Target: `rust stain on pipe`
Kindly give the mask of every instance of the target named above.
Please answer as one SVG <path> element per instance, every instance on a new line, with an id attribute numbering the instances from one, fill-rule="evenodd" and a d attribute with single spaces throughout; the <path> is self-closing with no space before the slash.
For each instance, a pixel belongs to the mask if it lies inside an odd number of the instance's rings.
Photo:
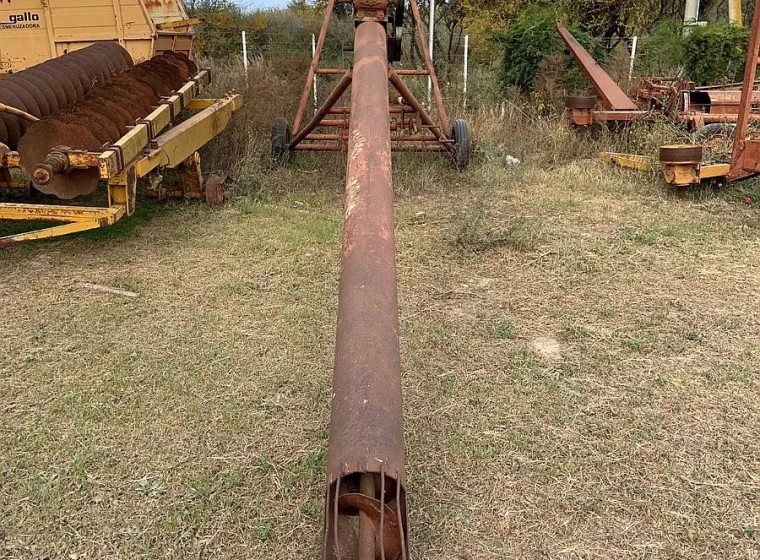
<path id="1" fill-rule="evenodd" d="M 356 27 L 343 238 L 329 449 L 323 557 L 327 560 L 396 560 L 409 558 L 404 481 L 405 471 L 393 206 L 393 191 L 391 177 L 391 141 L 388 118 L 386 31 L 378 21 L 364 21 Z"/>

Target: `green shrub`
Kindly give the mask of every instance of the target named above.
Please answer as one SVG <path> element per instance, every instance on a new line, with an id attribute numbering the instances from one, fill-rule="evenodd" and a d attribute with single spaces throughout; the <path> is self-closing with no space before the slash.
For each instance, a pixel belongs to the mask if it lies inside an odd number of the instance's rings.
<path id="1" fill-rule="evenodd" d="M 749 38 L 749 30 L 744 27 L 738 27 L 725 22 L 710 22 L 704 26 L 695 26 L 684 36 L 682 23 L 678 20 L 669 20 L 663 22 L 656 27 L 651 35 L 642 39 L 636 68 L 638 73 L 645 75 L 673 75 L 680 73 L 694 81 L 696 85 L 708 85 L 739 81 L 742 79 Z"/>
<path id="2" fill-rule="evenodd" d="M 680 19 L 670 19 L 660 22 L 649 35 L 644 35 L 639 42 L 635 69 L 639 75 L 658 76 L 672 76 L 678 74 L 683 68 L 685 57 L 685 49 L 683 37 L 683 25 Z"/>
<path id="3" fill-rule="evenodd" d="M 503 45 L 504 53 L 501 74 L 501 83 L 504 90 L 515 87 L 525 94 L 531 92 L 543 61 L 556 52 L 566 52 L 564 68 L 568 83 L 577 83 L 580 70 L 565 48 L 555 29 L 557 14 L 555 9 L 539 6 L 528 6 L 518 17 L 506 32 L 497 35 L 496 39 Z M 599 63 L 604 59 L 605 51 L 596 39 L 572 26 L 567 27 L 574 36 L 592 55 Z"/>
<path id="4" fill-rule="evenodd" d="M 712 22 L 705 26 L 693 28 L 684 39 L 684 64 L 688 76 L 698 85 L 705 85 L 740 81 L 743 76 L 743 71 L 748 49 L 749 37 L 749 29 L 745 27 L 739 27 L 723 22 Z"/>

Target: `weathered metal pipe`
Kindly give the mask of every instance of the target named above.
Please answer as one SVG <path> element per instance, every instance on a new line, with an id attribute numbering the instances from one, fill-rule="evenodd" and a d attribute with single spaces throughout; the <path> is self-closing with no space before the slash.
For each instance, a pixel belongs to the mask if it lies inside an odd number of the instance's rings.
<path id="1" fill-rule="evenodd" d="M 328 461 L 328 485 L 325 511 L 324 558 L 328 560 L 408 560 L 403 426 L 395 252 L 387 74 L 386 31 L 378 21 L 363 21 L 355 30 L 353 76 L 341 272 Z"/>

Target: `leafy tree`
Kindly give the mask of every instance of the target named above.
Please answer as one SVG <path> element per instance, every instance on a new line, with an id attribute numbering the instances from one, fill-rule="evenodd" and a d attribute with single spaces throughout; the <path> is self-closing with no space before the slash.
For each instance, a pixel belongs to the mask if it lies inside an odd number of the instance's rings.
<path id="1" fill-rule="evenodd" d="M 642 46 L 637 68 L 640 73 L 654 75 L 670 75 L 681 74 L 689 78 L 698 85 L 710 85 L 738 81 L 742 80 L 749 39 L 749 31 L 747 27 L 737 27 L 724 22 L 711 22 L 703 26 L 691 28 L 689 33 L 684 36 L 682 22 L 678 19 L 663 22 L 654 29 L 653 33 L 642 41 Z"/>
<path id="2" fill-rule="evenodd" d="M 688 76 L 698 85 L 704 85 L 740 81 L 743 76 L 744 65 L 746 60 L 749 40 L 749 31 L 747 27 L 739 27 L 723 22 L 712 22 L 705 26 L 693 28 L 683 40 L 684 46 L 683 62 Z"/>
<path id="3" fill-rule="evenodd" d="M 555 29 L 557 13 L 555 9 L 534 5 L 523 10 L 506 32 L 496 35 L 503 48 L 504 52 L 501 74 L 501 81 L 504 88 L 515 87 L 525 93 L 531 92 L 542 62 L 553 53 L 565 52 L 565 48 Z M 570 25 L 569 30 L 582 45 L 599 61 L 603 59 L 605 52 L 598 40 Z M 578 72 L 577 64 L 567 53 L 564 59 L 569 78 Z"/>

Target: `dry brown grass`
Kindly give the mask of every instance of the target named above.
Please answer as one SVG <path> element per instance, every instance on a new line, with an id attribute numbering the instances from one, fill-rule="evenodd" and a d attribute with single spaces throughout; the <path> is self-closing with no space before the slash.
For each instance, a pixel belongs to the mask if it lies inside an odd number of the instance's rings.
<path id="1" fill-rule="evenodd" d="M 553 558 L 756 558 L 760 553 L 760 314 L 760 221 L 757 207 L 742 202 L 754 185 L 684 194 L 665 189 L 655 177 L 620 172 L 591 158 L 602 147 L 655 146 L 665 129 L 636 130 L 623 138 L 604 133 L 585 144 L 562 125 L 507 107 L 474 115 L 480 149 L 471 171 L 461 175 L 434 158 L 398 157 L 394 161 L 411 530 L 415 557 L 428 559 Z M 313 558 L 318 556 L 337 288 L 342 172 L 339 155 L 302 158 L 286 171 L 253 170 L 259 183 L 222 209 L 191 205 L 142 205 L 138 215 L 108 231 L 13 249 L 0 254 L 4 311 L 0 340 L 0 558 Z M 87 290 L 78 282 L 94 282 L 140 292 L 136 300 Z M 504 165 L 507 153 L 524 160 L 517 168 Z"/>

